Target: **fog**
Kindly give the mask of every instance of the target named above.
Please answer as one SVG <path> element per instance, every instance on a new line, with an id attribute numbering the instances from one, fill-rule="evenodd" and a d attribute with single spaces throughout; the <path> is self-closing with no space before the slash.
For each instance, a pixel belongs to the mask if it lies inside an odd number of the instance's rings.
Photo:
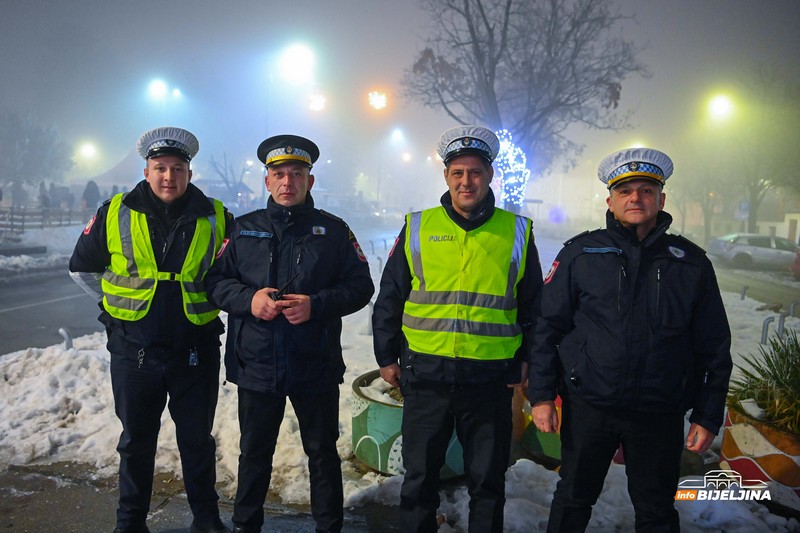
<path id="1" fill-rule="evenodd" d="M 209 160 L 228 161 L 237 174 L 265 136 L 292 131 L 315 139 L 323 151 L 315 172 L 319 191 L 340 189 L 342 181 L 362 176 L 357 186 L 368 202 L 402 211 L 434 204 L 444 187 L 440 165 L 432 158 L 439 133 L 456 122 L 441 111 L 401 99 L 400 78 L 430 37 L 439 31 L 414 1 L 374 2 L 366 0 L 267 2 L 236 0 L 222 4 L 213 1 L 131 2 L 77 0 L 66 2 L 5 0 L 0 28 L 1 110 L 33 113 L 42 124 L 55 124 L 66 142 L 75 149 L 75 167 L 67 174 L 68 181 L 78 184 L 109 171 L 130 155 L 137 136 L 146 129 L 169 123 L 195 131 L 202 146 L 194 165 L 198 185 L 215 178 Z M 639 56 L 653 76 L 624 81 L 619 111 L 633 111 L 633 128 L 618 133 L 571 128 L 566 135 L 586 146 L 578 160 L 557 162 L 548 176 L 533 176 L 526 196 L 543 202 L 527 212 L 546 227 L 551 211 L 562 209 L 575 229 L 602 224 L 606 193 L 595 177 L 597 163 L 606 153 L 636 143 L 656 147 L 674 156 L 676 171 L 673 182 L 701 179 L 697 173 L 724 174 L 732 172 L 709 160 L 694 138 L 706 139 L 715 132 L 696 132 L 712 93 L 732 90 L 758 66 L 778 66 L 795 84 L 798 80 L 796 54 L 800 47 L 800 3 L 793 0 L 678 0 L 667 2 L 611 1 L 627 18 L 612 30 L 645 48 Z M 284 80 L 279 71 L 279 54 L 295 43 L 305 43 L 315 55 L 314 79 L 298 87 Z M 100 187 L 128 186 L 140 178 L 142 163 L 133 157 Z M 367 91 L 384 90 L 389 98 L 388 108 L 379 113 L 366 106 Z M 257 165 L 246 178 L 256 205 L 261 201 L 261 175 Z M 305 105 L 312 92 L 326 95 L 326 110 L 313 113 Z M 155 99 L 147 89 L 156 78 L 166 83 L 167 95 Z M 98 153 L 87 158 L 78 151 L 84 143 L 93 143 Z M 767 199 L 765 210 L 786 210 L 786 206 Z M 405 134 L 400 142 L 389 140 L 397 128 Z M 729 127 L 747 130 L 746 120 Z"/>

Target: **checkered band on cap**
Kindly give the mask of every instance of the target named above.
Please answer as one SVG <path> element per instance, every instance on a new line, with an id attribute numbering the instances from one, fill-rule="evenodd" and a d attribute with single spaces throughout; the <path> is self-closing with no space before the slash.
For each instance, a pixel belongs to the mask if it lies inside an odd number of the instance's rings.
<path id="1" fill-rule="evenodd" d="M 672 175 L 674 166 L 671 159 L 664 153 L 654 149 L 644 148 L 632 148 L 619 151 L 611 154 L 602 160 L 598 167 L 598 177 L 609 189 L 626 181 L 639 178 L 650 179 L 662 184 Z"/>
<path id="2" fill-rule="evenodd" d="M 276 135 L 264 140 L 259 146 L 257 150 L 258 159 L 267 166 L 273 166 L 294 161 L 302 163 L 310 167 L 315 163 L 319 156 L 319 147 L 311 140 L 301 136 L 289 134 Z"/>
<path id="3" fill-rule="evenodd" d="M 175 155 L 189 162 L 196 155 L 199 150 L 199 143 L 196 137 L 190 132 L 181 128 L 171 127 L 162 127 L 150 130 L 146 132 L 138 139 L 136 148 L 141 157 L 147 159 L 163 155 Z"/>
<path id="4" fill-rule="evenodd" d="M 479 126 L 458 126 L 447 130 L 440 136 L 437 149 L 439 155 L 446 165 L 454 156 L 471 153 L 477 154 L 492 162 L 497 156 L 500 146 L 499 138 L 490 130 Z"/>
<path id="5" fill-rule="evenodd" d="M 271 151 L 266 154 L 265 163 L 267 165 L 273 164 L 277 162 L 293 160 L 301 161 L 309 165 L 313 164 L 311 154 L 302 149 L 291 146 L 285 146 L 287 147 L 278 148 Z"/>

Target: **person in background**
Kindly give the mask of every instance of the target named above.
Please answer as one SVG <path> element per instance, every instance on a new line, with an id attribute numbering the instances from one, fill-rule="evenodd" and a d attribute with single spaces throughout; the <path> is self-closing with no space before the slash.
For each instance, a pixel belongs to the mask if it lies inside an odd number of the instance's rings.
<path id="1" fill-rule="evenodd" d="M 606 228 L 583 233 L 567 241 L 550 268 L 537 308 L 538 317 L 529 374 L 528 396 L 532 407 L 532 421 L 540 432 L 556 432 L 559 420 L 553 401 L 559 393 L 563 403 L 560 476 L 551 505 L 548 532 L 584 531 L 615 452 L 622 444 L 636 531 L 679 531 L 679 516 L 673 505 L 679 477 L 682 447 L 698 454 L 708 449 L 721 424 L 731 369 L 730 332 L 714 270 L 704 251 L 684 238 L 666 233 L 673 219 L 663 208 L 665 203 L 664 184 L 673 172 L 673 163 L 665 153 L 649 148 L 631 148 L 612 153 L 600 162 L 597 174 L 608 190 Z M 691 408 L 689 435 L 684 436 L 684 415 Z"/>
<path id="2" fill-rule="evenodd" d="M 264 140 L 257 149 L 258 158 L 266 167 L 265 185 L 270 194 L 265 208 L 240 216 L 230 239 L 208 276 L 209 298 L 229 315 L 225 362 L 228 381 L 237 384 L 239 421 L 241 432 L 237 490 L 234 505 L 233 520 L 236 532 L 259 533 L 265 518 L 263 508 L 271 480 L 273 456 L 288 396 L 297 415 L 304 453 L 308 456 L 311 508 L 318 532 L 339 532 L 343 525 L 343 493 L 341 464 L 336 445 L 339 434 L 339 388 L 345 372 L 341 343 L 342 317 L 366 307 L 375 291 L 367 260 L 349 226 L 338 217 L 315 208 L 310 192 L 315 182 L 312 166 L 319 156 L 318 146 L 308 139 L 294 135 L 277 135 Z"/>
<path id="3" fill-rule="evenodd" d="M 440 206 L 408 214 L 383 271 L 373 316 L 374 351 L 382 378 L 403 393 L 402 456 L 406 472 L 401 491 L 401 531 L 437 531 L 438 479 L 454 427 L 464 451 L 464 466 L 470 496 L 469 531 L 477 533 L 502 532 L 505 497 L 505 473 L 510 461 L 513 384 L 521 383 L 526 374 L 526 339 L 532 319 L 532 303 L 543 282 L 530 219 L 497 208 L 490 184 L 494 173 L 492 163 L 499 151 L 499 140 L 491 130 L 476 126 L 458 126 L 442 133 L 437 149 L 444 163 L 444 179 L 449 190 L 442 195 Z"/>
<path id="4" fill-rule="evenodd" d="M 220 520 L 216 483 L 216 446 L 212 431 L 219 386 L 220 360 L 220 336 L 224 329 L 216 308 L 206 298 L 205 277 L 233 221 L 220 201 L 208 198 L 190 182 L 193 173 L 189 164 L 200 148 L 195 135 L 181 128 L 166 127 L 148 131 L 138 139 L 137 151 L 145 160 L 144 178 L 131 192 L 117 194 L 99 208 L 80 236 L 68 265 L 74 279 L 90 294 L 100 299 L 100 320 L 106 327 L 115 410 L 123 428 L 117 449 L 120 455 L 119 486 L 116 533 L 147 533 L 146 519 L 149 512 L 161 415 L 167 405 L 174 422 L 188 502 L 193 514 L 191 533 L 220 533 L 229 531 Z"/>

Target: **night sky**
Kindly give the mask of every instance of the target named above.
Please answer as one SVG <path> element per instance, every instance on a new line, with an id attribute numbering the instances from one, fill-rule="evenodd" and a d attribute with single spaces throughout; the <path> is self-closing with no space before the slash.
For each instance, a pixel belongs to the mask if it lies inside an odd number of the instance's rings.
<path id="1" fill-rule="evenodd" d="M 3 0 L 0 27 L 0 93 L 3 110 L 32 112 L 41 124 L 57 126 L 65 141 L 77 150 L 84 141 L 95 144 L 99 154 L 93 162 L 82 159 L 68 177 L 79 181 L 113 167 L 129 153 L 141 131 L 166 124 L 188 128 L 199 136 L 201 147 L 194 169 L 202 174 L 209 157 L 237 162 L 254 158 L 256 147 L 267 134 L 294 132 L 317 140 L 330 172 L 374 174 L 395 155 L 386 141 L 392 128 L 401 127 L 406 134 L 405 148 L 419 161 L 432 155 L 438 134 L 455 123 L 443 113 L 398 100 L 399 80 L 435 28 L 413 1 L 380 2 L 365 0 L 262 2 L 246 0 L 216 1 L 124 2 L 112 0 Z M 593 179 L 597 162 L 607 153 L 635 141 L 667 150 L 696 123 L 712 93 L 730 88 L 758 64 L 783 66 L 797 77 L 800 36 L 800 2 L 793 0 L 615 0 L 614 5 L 636 19 L 623 21 L 616 30 L 647 49 L 639 56 L 653 74 L 649 79 L 632 79 L 623 84 L 621 108 L 634 110 L 635 129 L 619 133 L 574 131 L 574 137 L 588 145 L 577 166 L 565 174 L 555 167 L 553 175 L 530 186 L 528 196 L 545 197 L 553 193 L 553 179 Z M 277 76 L 276 57 L 287 46 L 300 41 L 315 51 L 317 66 L 313 88 L 327 95 L 327 111 L 314 114 L 302 104 L 309 87 L 292 87 Z M 182 98 L 155 102 L 148 94 L 148 85 L 156 77 L 181 90 Z M 380 116 L 366 107 L 366 93 L 374 88 L 388 91 L 391 106 Z M 417 180 L 429 177 L 442 189 L 441 168 L 420 164 L 411 168 Z M 318 183 L 325 183 L 321 170 L 317 168 Z M 676 160 L 676 176 L 682 166 Z"/>

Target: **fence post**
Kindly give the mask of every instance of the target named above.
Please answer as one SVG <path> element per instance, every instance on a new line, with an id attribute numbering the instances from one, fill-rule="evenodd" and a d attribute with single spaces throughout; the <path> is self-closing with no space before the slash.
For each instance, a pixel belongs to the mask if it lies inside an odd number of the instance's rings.
<path id="1" fill-rule="evenodd" d="M 767 344 L 767 335 L 769 324 L 775 320 L 775 316 L 771 316 L 764 319 L 762 327 L 762 332 L 761 337 L 760 344 Z"/>
<path id="2" fill-rule="evenodd" d="M 72 336 L 69 330 L 61 326 L 58 331 L 60 335 L 64 338 L 65 344 L 65 349 L 69 350 L 73 348 Z"/>

